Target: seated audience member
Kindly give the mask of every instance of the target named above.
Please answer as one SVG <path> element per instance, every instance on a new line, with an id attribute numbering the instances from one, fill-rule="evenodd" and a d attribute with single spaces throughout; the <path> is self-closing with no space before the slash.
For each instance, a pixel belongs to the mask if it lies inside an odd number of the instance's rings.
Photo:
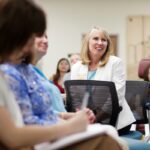
<path id="1" fill-rule="evenodd" d="M 71 66 L 72 67 L 76 62 L 80 60 L 80 54 L 78 53 L 72 53 L 69 58 Z M 71 72 L 69 72 L 65 74 L 64 78 L 64 82 L 71 79 Z"/>
<path id="2" fill-rule="evenodd" d="M 69 59 L 63 58 L 62 58 L 58 61 L 56 69 L 56 73 L 51 77 L 50 78 L 59 89 L 62 94 L 66 93 L 65 92 L 63 84 L 64 79 L 64 75 L 69 72 L 70 72 L 70 64 L 68 60 Z"/>
<path id="3" fill-rule="evenodd" d="M 22 148 L 31 149 L 32 146 L 41 142 L 55 140 L 59 138 L 73 133 L 80 132 L 85 130 L 87 125 L 87 118 L 84 112 L 79 112 L 79 116 L 77 115 L 72 119 L 65 123 L 61 123 L 54 126 L 47 126 L 43 127 L 39 125 L 23 126 L 23 122 L 22 117 L 20 111 L 13 94 L 8 90 L 7 83 L 4 78 L 5 78 L 5 73 L 0 72 L 0 121 L 1 119 L 0 128 L 0 137 L 1 149 L 17 149 L 21 150 Z M 39 35 L 42 34 L 45 29 L 46 25 L 45 16 L 43 11 L 39 7 L 34 4 L 32 0 L 2 0 L 0 3 L 0 14 L 1 18 L 0 25 L 0 63 L 5 63 L 3 62 L 10 63 L 12 66 L 11 62 L 16 62 L 16 66 L 20 60 L 22 56 L 22 52 L 20 49 L 25 51 L 33 45 L 34 40 L 33 35 L 38 33 Z M 42 22 L 38 26 L 36 24 Z M 76 124 L 76 130 L 74 124 Z"/>
<path id="4" fill-rule="evenodd" d="M 67 120 L 68 121 L 58 122 L 58 118 L 55 114 L 52 109 L 49 109 L 49 114 L 47 117 L 44 113 L 42 117 L 44 119 L 39 121 L 41 122 L 38 124 L 44 124 L 43 120 L 51 120 L 51 124 L 55 124 L 55 125 L 48 126 L 45 122 L 45 126 L 37 125 L 23 126 L 23 122 L 19 110 L 19 108 L 16 102 L 18 102 L 20 107 L 23 111 L 23 116 L 25 120 L 34 123 L 37 119 L 36 115 L 40 114 L 45 109 L 46 105 L 49 105 L 49 94 L 43 94 L 44 88 L 37 86 L 39 80 L 36 79 L 35 73 L 28 69 L 28 64 L 25 64 L 30 61 L 32 55 L 28 55 L 32 52 L 33 54 L 33 47 L 35 35 L 41 36 L 45 32 L 46 26 L 46 21 L 44 13 L 32 0 L 0 0 L 0 19 L 1 17 L 0 26 L 0 69 L 5 72 L 0 73 L 0 117 L 1 122 L 0 129 L 0 138 L 1 146 L 6 146 L 1 149 L 31 149 L 36 144 L 46 141 L 53 141 L 64 136 L 71 134 L 80 132 L 85 131 L 88 124 L 88 120 L 87 115 L 85 109 L 79 112 L 75 115 Z M 115 150 L 128 149 L 120 146 L 127 146 L 118 142 L 118 138 L 114 139 L 113 137 L 105 135 L 101 136 L 98 135 L 93 138 L 82 141 L 81 142 L 65 148 L 63 149 L 85 149 L 100 150 L 108 149 L 112 144 L 111 149 Z M 43 104 L 41 97 L 44 97 L 45 103 L 45 107 L 41 107 L 41 109 L 37 109 L 37 106 L 40 106 L 41 102 Z M 33 78 L 28 79 L 24 76 L 33 73 Z M 15 95 L 16 100 L 13 95 L 9 90 L 10 86 Z M 111 128 L 114 134 L 117 136 L 115 129 Z M 25 73 L 21 75 L 19 71 L 22 71 L 24 69 Z M 34 118 L 27 117 L 34 113 Z M 36 101 L 29 101 L 30 98 L 34 99 Z M 30 111 L 32 106 L 34 112 Z M 92 149 L 91 147 L 92 143 L 94 143 Z M 8 82 L 9 87 L 6 86 Z M 34 102 L 34 105 L 30 104 Z M 27 95 L 27 91 L 29 92 Z"/>
<path id="5" fill-rule="evenodd" d="M 112 51 L 112 46 L 111 41 L 109 35 L 105 30 L 100 27 L 94 27 L 86 35 L 82 45 L 81 52 L 81 61 L 79 61 L 71 67 L 71 79 L 80 79 L 87 80 L 85 79 L 92 80 L 111 81 L 115 83 L 118 96 L 119 100 L 119 104 L 122 108 L 121 112 L 119 114 L 118 120 L 116 126 L 120 135 L 127 134 L 130 129 L 132 123 L 136 121 L 131 110 L 125 98 L 125 80 L 126 82 L 125 76 L 125 72 L 122 61 L 120 58 L 111 55 Z M 96 118 L 98 118 L 100 113 L 96 112 Z"/>
<path id="6" fill-rule="evenodd" d="M 80 60 L 80 54 L 78 53 L 73 53 L 71 54 L 70 54 L 69 58 L 71 66 L 76 63 L 76 62 Z"/>
<path id="7" fill-rule="evenodd" d="M 52 82 L 48 80 L 41 70 L 35 66 L 34 66 L 33 66 L 37 73 L 44 78 L 42 84 L 43 82 L 43 86 L 45 86 L 50 93 L 50 94 L 52 101 L 52 105 L 54 109 L 54 110 L 58 115 L 61 112 L 66 112 L 66 111 L 63 101 L 60 91 Z M 35 50 L 34 65 L 36 65 L 44 55 L 46 55 L 48 48 L 48 41 L 47 36 L 48 35 L 44 34 L 40 37 L 35 37 L 34 48 Z"/>

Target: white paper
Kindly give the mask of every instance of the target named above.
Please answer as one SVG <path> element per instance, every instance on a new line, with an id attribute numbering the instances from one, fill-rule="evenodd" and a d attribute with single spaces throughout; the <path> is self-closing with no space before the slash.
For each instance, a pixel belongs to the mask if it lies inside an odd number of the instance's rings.
<path id="1" fill-rule="evenodd" d="M 67 136 L 57 140 L 52 143 L 48 143 L 50 142 L 40 144 L 35 147 L 36 150 L 54 150 L 65 147 L 66 146 L 68 146 L 77 142 L 87 139 L 91 137 L 93 137 L 97 135 L 107 134 L 112 136 L 114 137 L 118 137 L 118 135 L 115 129 L 111 126 L 107 125 L 94 124 L 92 125 L 88 125 L 87 130 L 83 132 L 78 133 Z"/>

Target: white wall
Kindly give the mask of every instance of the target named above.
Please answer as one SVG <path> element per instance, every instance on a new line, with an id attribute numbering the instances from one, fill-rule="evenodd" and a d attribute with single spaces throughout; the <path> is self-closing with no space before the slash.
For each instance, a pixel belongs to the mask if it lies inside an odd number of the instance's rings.
<path id="1" fill-rule="evenodd" d="M 127 16 L 132 15 L 150 15 L 150 0 L 37 0 L 40 4 L 45 10 L 47 15 L 48 25 L 48 30 L 47 30 L 49 41 L 49 50 L 47 56 L 43 57 L 42 68 L 47 77 L 48 77 L 55 72 L 56 65 L 59 58 L 63 57 L 67 57 L 67 54 L 71 52 L 79 52 L 81 44 L 81 38 L 82 34 L 88 31 L 92 26 L 97 25 L 101 26 L 107 29 L 108 32 L 112 34 L 117 34 L 119 38 L 118 52 L 118 56 L 122 58 L 126 64 L 127 59 L 126 56 L 126 20 Z"/>

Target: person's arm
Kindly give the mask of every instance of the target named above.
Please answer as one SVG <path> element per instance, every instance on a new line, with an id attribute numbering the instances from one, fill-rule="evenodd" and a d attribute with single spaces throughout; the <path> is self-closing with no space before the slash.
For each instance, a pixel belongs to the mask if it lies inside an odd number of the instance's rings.
<path id="1" fill-rule="evenodd" d="M 75 117 L 66 122 L 61 123 L 56 125 L 48 126 L 30 125 L 22 127 L 16 127 L 11 119 L 10 115 L 4 107 L 0 106 L 0 121 L 1 119 L 0 128 L 0 141 L 7 147 L 13 149 L 23 147 L 28 147 L 42 142 L 51 141 L 67 135 L 83 131 L 86 129 L 87 123 L 87 118 L 84 111 L 81 112 Z"/>
<path id="2" fill-rule="evenodd" d="M 77 63 L 72 66 L 70 74 L 71 74 L 70 77 L 71 80 L 83 79 L 82 76 L 79 76 L 79 70 L 82 68 L 79 68 L 83 65 L 81 65 L 81 61 L 78 61 Z"/>
<path id="3" fill-rule="evenodd" d="M 113 68 L 113 73 L 112 80 L 115 84 L 119 100 L 120 107 L 121 106 L 122 106 L 123 101 L 122 100 L 124 99 L 125 95 L 125 83 L 126 79 L 125 74 L 125 69 L 122 61 L 120 58 L 114 63 Z"/>
<path id="4" fill-rule="evenodd" d="M 74 117 L 78 115 L 78 112 L 79 114 L 81 110 L 77 110 L 77 112 L 65 112 L 59 113 L 60 118 L 65 120 L 69 120 L 69 119 Z M 88 108 L 85 108 L 84 110 L 86 113 L 89 123 L 94 123 L 96 119 L 95 115 L 94 115 L 93 111 Z"/>

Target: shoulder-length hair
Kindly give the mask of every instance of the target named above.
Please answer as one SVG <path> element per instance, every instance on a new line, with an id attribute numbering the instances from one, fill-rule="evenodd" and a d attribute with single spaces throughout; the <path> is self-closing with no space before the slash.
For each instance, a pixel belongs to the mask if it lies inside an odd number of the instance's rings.
<path id="1" fill-rule="evenodd" d="M 60 76 L 59 64 L 63 61 L 65 60 L 68 64 L 69 66 L 69 70 L 68 68 L 67 72 L 70 72 L 70 64 L 68 59 L 66 58 L 62 58 L 58 61 L 56 69 L 56 72 L 53 76 L 53 81 L 57 81 L 56 82 L 59 80 Z"/>
<path id="2" fill-rule="evenodd" d="M 99 65 L 100 67 L 105 65 L 108 61 L 110 55 L 113 54 L 113 48 L 111 40 L 109 35 L 103 28 L 99 27 L 94 27 L 85 35 L 85 39 L 84 37 L 81 49 L 81 59 L 83 64 L 89 64 L 91 61 L 89 55 L 89 39 L 90 39 L 92 35 L 94 30 L 96 30 L 100 32 L 104 32 L 103 33 L 107 40 L 107 44 L 108 42 L 106 52 L 104 54 L 101 59 L 101 63 Z"/>
<path id="3" fill-rule="evenodd" d="M 0 3 L 0 63 L 2 63 L 6 61 L 8 61 L 10 54 L 11 56 L 14 52 L 19 51 L 23 48 L 32 35 L 41 35 L 45 32 L 46 28 L 46 19 L 45 14 L 42 9 L 35 4 L 32 0 L 1 0 Z"/>

